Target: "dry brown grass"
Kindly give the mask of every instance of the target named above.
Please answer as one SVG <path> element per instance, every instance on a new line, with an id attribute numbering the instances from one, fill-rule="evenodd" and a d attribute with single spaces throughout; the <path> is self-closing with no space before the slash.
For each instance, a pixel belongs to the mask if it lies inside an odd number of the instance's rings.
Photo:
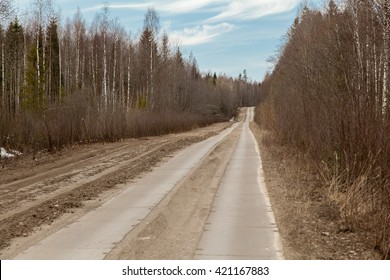
<path id="1" fill-rule="evenodd" d="M 344 260 L 380 259 L 380 255 L 375 251 L 375 239 L 371 233 L 361 228 L 351 229 L 346 223 L 338 204 L 329 194 L 328 188 L 324 183 L 313 160 L 308 156 L 303 154 L 298 150 L 282 144 L 271 132 L 260 128 L 257 124 L 252 124 L 251 128 L 254 132 L 260 147 L 267 188 L 270 195 L 271 201 L 283 243 L 285 258 L 290 259 L 316 259 L 325 260 L 329 259 Z"/>
<path id="2" fill-rule="evenodd" d="M 324 164 L 320 170 L 322 174 L 323 180 L 328 189 L 329 196 L 338 206 L 344 222 L 350 230 L 362 230 L 371 234 L 375 240 L 375 244 L 374 248 L 381 254 L 383 259 L 390 259 L 390 203 L 389 198 L 390 182 L 382 178 L 380 170 L 374 168 L 373 157 L 359 171 L 360 175 L 356 177 L 351 175 L 359 164 L 357 162 L 353 165 L 345 169 L 340 170 L 337 164 L 332 168 Z"/>

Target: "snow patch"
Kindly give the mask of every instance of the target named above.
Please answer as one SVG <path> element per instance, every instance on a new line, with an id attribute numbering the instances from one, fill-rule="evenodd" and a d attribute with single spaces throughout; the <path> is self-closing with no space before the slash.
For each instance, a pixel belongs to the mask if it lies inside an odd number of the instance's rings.
<path id="1" fill-rule="evenodd" d="M 15 150 L 9 150 L 11 153 L 17 156 L 20 156 L 24 154 L 20 152 Z"/>
<path id="2" fill-rule="evenodd" d="M 18 151 L 12 150 L 7 151 L 5 148 L 1 147 L 0 148 L 0 157 L 3 158 L 14 158 L 16 154 L 16 156 L 18 156 L 22 155 L 22 153 Z"/>

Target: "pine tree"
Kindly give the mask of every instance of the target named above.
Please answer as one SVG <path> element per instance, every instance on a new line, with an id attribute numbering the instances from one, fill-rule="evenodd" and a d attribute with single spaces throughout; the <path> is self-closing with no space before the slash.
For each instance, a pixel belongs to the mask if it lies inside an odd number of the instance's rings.
<path id="1" fill-rule="evenodd" d="M 185 65 L 182 53 L 180 49 L 181 48 L 177 48 L 174 56 L 173 67 L 172 80 L 173 78 L 173 85 L 172 89 L 174 93 L 174 101 L 173 99 L 174 105 L 176 110 L 181 111 L 183 110 L 183 101 L 185 93 L 184 78 L 183 76 L 185 72 Z"/>
<path id="2" fill-rule="evenodd" d="M 154 109 L 156 101 L 155 90 L 155 69 L 157 62 L 158 55 L 156 38 L 158 34 L 160 26 L 158 13 L 152 8 L 149 8 L 145 15 L 144 24 L 144 28 L 143 32 L 141 36 L 141 43 L 143 55 L 144 65 L 147 65 L 148 69 L 145 69 L 147 74 L 146 99 L 148 108 Z"/>
<path id="3" fill-rule="evenodd" d="M 60 96 L 60 57 L 59 40 L 57 31 L 58 27 L 57 20 L 54 18 L 52 18 L 49 25 L 47 29 L 46 40 L 45 54 L 46 70 L 46 94 L 51 103 L 56 102 Z"/>
<path id="4" fill-rule="evenodd" d="M 338 8 L 334 1 L 332 0 L 331 0 L 328 5 L 328 13 L 331 17 L 336 15 L 337 13 L 338 15 Z"/>
<path id="5" fill-rule="evenodd" d="M 154 65 L 153 61 L 156 56 L 157 51 L 156 49 L 156 45 L 153 32 L 146 26 L 141 35 L 141 38 L 139 43 L 140 55 L 140 61 L 142 66 L 140 70 L 142 94 L 138 99 L 142 101 L 142 107 L 153 107 L 151 106 L 153 95 L 153 80 L 152 82 L 153 77 Z"/>
<path id="6" fill-rule="evenodd" d="M 217 85 L 217 82 L 218 78 L 216 73 L 215 71 L 212 79 L 212 82 L 211 82 L 214 87 L 218 86 Z"/>
<path id="7" fill-rule="evenodd" d="M 10 116 L 15 115 L 19 108 L 20 100 L 20 94 L 22 89 L 23 79 L 23 72 L 24 38 L 24 32 L 23 28 L 19 23 L 18 18 L 15 18 L 9 25 L 5 37 L 5 46 L 4 51 L 5 61 L 4 68 L 6 103 L 6 109 Z"/>
<path id="8" fill-rule="evenodd" d="M 44 59 L 43 58 L 44 49 L 43 46 L 43 33 L 42 28 L 39 28 L 38 34 L 36 40 L 37 44 L 32 44 L 29 51 L 27 58 L 27 67 L 25 75 L 25 84 L 23 90 L 23 97 L 22 104 L 25 109 L 37 112 L 43 112 L 45 108 L 46 104 L 45 93 L 45 76 L 43 64 Z"/>

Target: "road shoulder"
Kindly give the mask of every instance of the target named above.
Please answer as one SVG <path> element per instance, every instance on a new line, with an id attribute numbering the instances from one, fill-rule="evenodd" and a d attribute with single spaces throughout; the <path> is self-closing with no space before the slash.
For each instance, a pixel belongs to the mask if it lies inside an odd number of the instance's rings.
<path id="1" fill-rule="evenodd" d="M 317 174 L 315 167 L 310 164 L 310 160 L 293 153 L 283 146 L 277 143 L 271 133 L 260 129 L 256 123 L 252 122 L 251 127 L 258 142 L 262 159 L 265 179 L 271 202 L 279 229 L 284 249 L 284 255 L 286 259 L 305 260 L 309 259 L 326 260 L 330 259 L 341 260 L 362 260 L 379 258 L 370 245 L 369 237 L 363 232 L 351 232 L 343 230 L 343 223 L 336 205 L 329 199 L 326 189 Z"/>

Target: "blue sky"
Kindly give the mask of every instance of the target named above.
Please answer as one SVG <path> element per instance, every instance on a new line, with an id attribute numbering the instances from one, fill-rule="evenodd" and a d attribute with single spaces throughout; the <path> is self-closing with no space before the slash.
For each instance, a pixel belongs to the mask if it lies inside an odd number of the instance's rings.
<path id="1" fill-rule="evenodd" d="M 171 41 L 177 43 L 182 46 L 183 53 L 188 56 L 192 51 L 198 62 L 201 71 L 223 73 L 236 77 L 245 69 L 253 80 L 261 81 L 271 65 L 265 61 L 274 54 L 281 43 L 281 39 L 287 32 L 297 14 L 301 0 L 165 0 L 135 0 L 91 1 L 53 0 L 54 8 L 61 10 L 61 18 L 72 17 L 79 6 L 88 23 L 91 22 L 96 12 L 107 2 L 110 7 L 110 13 L 113 18 L 118 18 L 121 25 L 134 34 L 138 34 L 142 27 L 145 13 L 148 7 L 154 7 L 160 16 L 160 26 L 170 35 Z M 15 4 L 21 12 L 28 9 L 31 0 L 15 0 Z"/>

